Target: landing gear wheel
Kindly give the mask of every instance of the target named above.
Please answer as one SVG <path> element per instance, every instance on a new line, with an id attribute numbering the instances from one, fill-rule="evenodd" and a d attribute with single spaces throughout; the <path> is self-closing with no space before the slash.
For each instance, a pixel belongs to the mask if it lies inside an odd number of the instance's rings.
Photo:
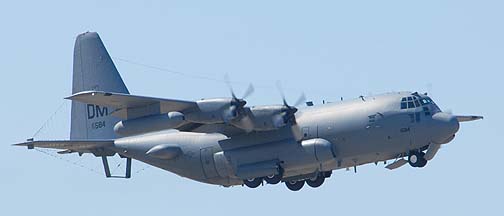
<path id="1" fill-rule="evenodd" d="M 307 179 L 306 182 L 310 187 L 315 188 L 316 188 L 320 186 L 324 183 L 325 179 L 325 177 L 321 175 L 317 175 L 315 178 L 311 179 Z"/>
<path id="2" fill-rule="evenodd" d="M 421 158 L 420 162 L 417 167 L 421 168 L 426 166 L 427 162 L 428 161 L 424 158 Z"/>
<path id="3" fill-rule="evenodd" d="M 408 160 L 409 164 L 413 167 L 423 167 L 426 165 L 427 161 L 424 157 L 425 155 L 425 153 L 416 151 L 412 152 L 411 151 L 408 157 Z"/>
<path id="4" fill-rule="evenodd" d="M 285 184 L 289 190 L 290 189 L 292 191 L 298 191 L 304 186 L 305 182 L 306 181 L 286 181 Z"/>
<path id="5" fill-rule="evenodd" d="M 282 179 L 281 175 L 271 175 L 273 176 L 268 176 L 264 177 L 264 180 L 269 184 L 278 184 L 281 180 Z"/>
<path id="6" fill-rule="evenodd" d="M 252 188 L 256 188 L 260 185 L 262 184 L 262 180 L 264 179 L 261 178 L 255 178 L 251 179 L 243 180 L 244 183 L 247 187 Z"/>

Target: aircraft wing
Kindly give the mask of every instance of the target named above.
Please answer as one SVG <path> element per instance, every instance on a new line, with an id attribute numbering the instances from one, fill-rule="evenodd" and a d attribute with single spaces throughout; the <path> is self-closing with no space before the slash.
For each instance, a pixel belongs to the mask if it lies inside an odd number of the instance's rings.
<path id="1" fill-rule="evenodd" d="M 136 118 L 156 114 L 166 113 L 174 111 L 191 111 L 199 109 L 196 102 L 171 99 L 167 99 L 151 97 L 139 96 L 127 94 L 98 91 L 83 91 L 66 98 L 75 101 L 107 107 L 114 108 L 112 115 L 125 119 Z"/>
<path id="2" fill-rule="evenodd" d="M 46 141 L 28 141 L 23 143 L 15 144 L 13 145 L 18 146 L 25 146 L 31 149 L 36 148 L 34 147 L 41 148 L 46 148 L 66 150 L 58 153 L 70 153 L 74 152 L 85 153 L 94 153 L 96 149 L 110 147 L 114 145 L 114 140 L 48 140 Z"/>
<path id="3" fill-rule="evenodd" d="M 230 137 L 242 134 L 248 133 L 244 130 L 230 125 L 222 124 L 207 124 L 193 123 L 189 122 L 177 128 L 173 128 L 180 131 L 187 132 L 209 133 L 220 133 Z"/>

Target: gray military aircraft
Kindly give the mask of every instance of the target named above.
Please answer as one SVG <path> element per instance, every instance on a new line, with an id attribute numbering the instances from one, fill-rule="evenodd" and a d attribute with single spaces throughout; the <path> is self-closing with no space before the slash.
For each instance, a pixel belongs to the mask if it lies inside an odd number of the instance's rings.
<path id="1" fill-rule="evenodd" d="M 72 95 L 66 99 L 72 99 L 70 140 L 38 141 L 30 139 L 18 146 L 60 149 L 60 154 L 77 153 L 81 155 L 88 152 L 102 158 L 106 177 L 111 177 L 107 157 L 117 154 L 126 160 L 126 174 L 121 177 L 130 178 L 132 158 L 148 164 L 200 182 L 224 186 L 245 185 L 253 189 L 263 184 L 276 184 L 282 182 L 291 190 L 298 191 L 306 184 L 315 188 L 321 186 L 326 178 L 330 177 L 333 170 L 355 168 L 360 165 L 395 160 L 385 168 L 395 169 L 408 163 L 413 167 L 423 167 L 434 157 L 441 146 L 453 140 L 461 122 L 477 120 L 484 117 L 454 115 L 442 111 L 427 94 L 404 92 L 391 93 L 308 107 L 301 111 L 295 107 L 305 100 L 302 96 L 296 105 L 289 105 L 284 98 L 282 105 L 246 107 L 245 98 L 255 90 L 250 86 L 242 99 L 233 94 L 228 98 L 218 98 L 190 101 L 139 96 L 130 94 L 97 33 L 87 32 L 77 36 L 74 51 Z"/>

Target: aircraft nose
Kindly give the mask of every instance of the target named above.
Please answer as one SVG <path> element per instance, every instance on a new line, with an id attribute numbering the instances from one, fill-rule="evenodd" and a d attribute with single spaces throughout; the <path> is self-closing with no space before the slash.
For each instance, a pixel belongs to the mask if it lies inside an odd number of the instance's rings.
<path id="1" fill-rule="evenodd" d="M 432 117 L 435 122 L 435 126 L 437 135 L 434 141 L 435 143 L 442 144 L 446 143 L 452 140 L 456 132 L 458 132 L 460 126 L 456 116 L 453 115 L 449 113 L 440 112 L 435 114 Z"/>

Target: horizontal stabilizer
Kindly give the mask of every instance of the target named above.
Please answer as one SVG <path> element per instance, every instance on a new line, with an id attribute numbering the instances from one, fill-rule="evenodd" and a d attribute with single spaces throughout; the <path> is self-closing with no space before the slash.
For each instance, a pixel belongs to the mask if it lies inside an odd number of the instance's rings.
<path id="1" fill-rule="evenodd" d="M 112 114 L 123 119 L 128 119 L 151 115 L 166 113 L 174 111 L 189 111 L 196 110 L 198 106 L 197 106 L 196 102 L 171 99 L 167 99 L 132 95 L 127 94 L 98 91 L 83 91 L 66 98 L 67 99 L 84 103 L 98 105 L 100 106 L 114 108 L 115 110 Z"/>
<path id="2" fill-rule="evenodd" d="M 13 145 L 18 146 L 26 146 L 30 149 L 35 147 L 40 148 L 46 148 L 57 149 L 70 150 L 76 152 L 84 152 L 87 150 L 112 146 L 114 145 L 114 140 L 55 140 L 51 141 L 30 141 Z"/>
<path id="3" fill-rule="evenodd" d="M 485 118 L 482 116 L 463 116 L 460 115 L 456 116 L 456 117 L 459 123 L 460 122 L 465 122 L 479 120 Z"/>

